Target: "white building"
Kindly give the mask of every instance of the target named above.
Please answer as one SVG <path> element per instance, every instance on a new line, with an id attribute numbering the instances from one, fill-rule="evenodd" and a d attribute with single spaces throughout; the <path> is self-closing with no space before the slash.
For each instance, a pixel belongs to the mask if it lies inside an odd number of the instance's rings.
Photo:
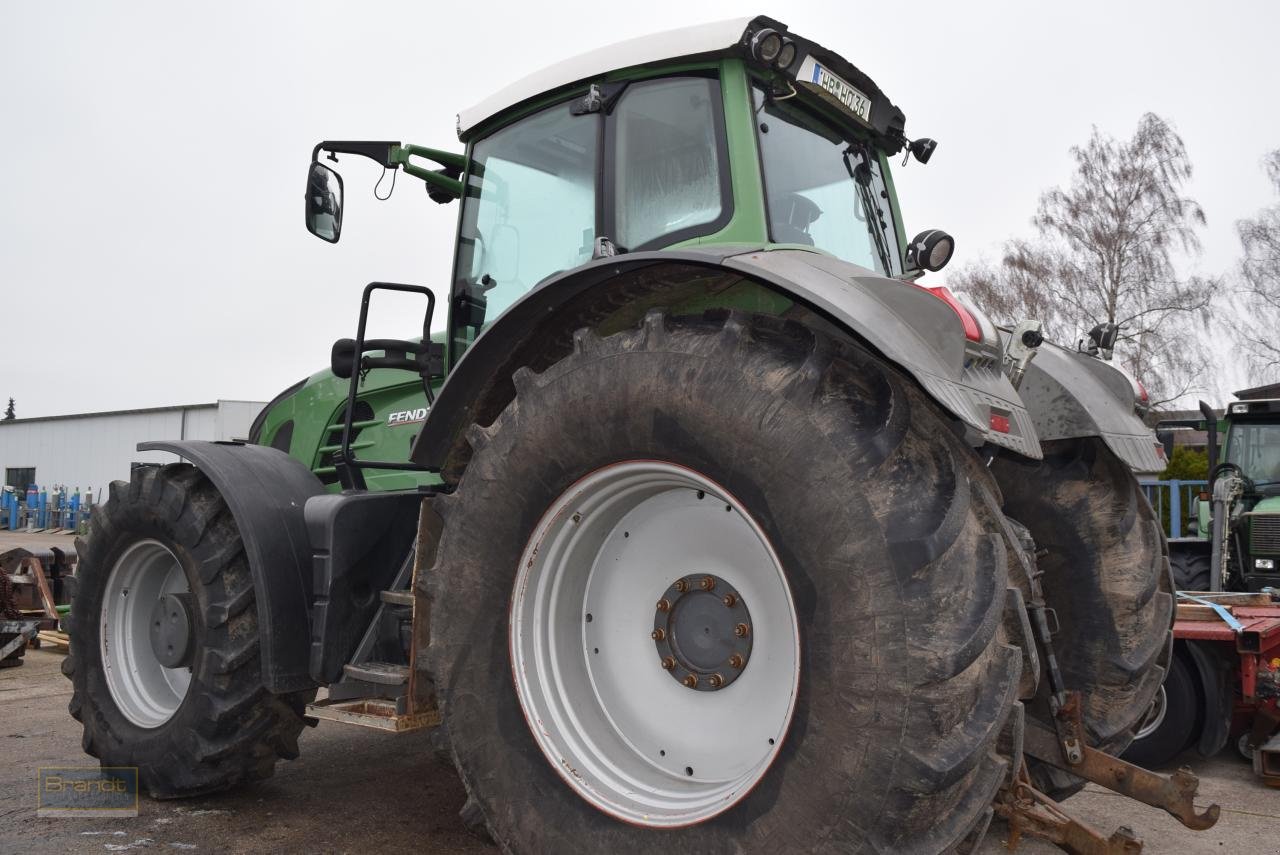
<path id="1" fill-rule="evenodd" d="M 47 489 L 61 485 L 93 494 L 96 501 L 105 501 L 107 485 L 113 480 L 128 480 L 132 463 L 176 461 L 172 453 L 135 451 L 137 443 L 150 440 L 226 440 L 247 438 L 253 421 L 265 405 L 261 402 L 221 400 L 214 403 L 8 420 L 0 420 L 0 469 L 4 476 L 4 484 L 23 494 L 31 483 Z"/>

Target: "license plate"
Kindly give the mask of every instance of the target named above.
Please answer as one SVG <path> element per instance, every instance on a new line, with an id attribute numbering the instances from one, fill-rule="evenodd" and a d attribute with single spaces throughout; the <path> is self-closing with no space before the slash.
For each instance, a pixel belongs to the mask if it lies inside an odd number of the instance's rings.
<path id="1" fill-rule="evenodd" d="M 870 99 L 863 93 L 811 57 L 806 57 L 797 76 L 798 80 L 809 83 L 826 92 L 851 113 L 869 124 L 871 105 Z"/>

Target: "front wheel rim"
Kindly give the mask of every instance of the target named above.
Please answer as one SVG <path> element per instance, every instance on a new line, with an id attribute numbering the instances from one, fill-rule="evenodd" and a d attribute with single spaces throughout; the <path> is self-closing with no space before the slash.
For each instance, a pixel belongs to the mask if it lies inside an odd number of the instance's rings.
<path id="1" fill-rule="evenodd" d="M 776 758 L 794 712 L 800 673 L 800 639 L 795 607 L 780 560 L 760 526 L 729 491 L 692 469 L 657 461 L 626 461 L 600 469 L 568 488 L 543 515 L 522 555 L 515 580 L 508 628 L 516 692 L 534 737 L 550 764 L 580 797 L 611 816 L 641 826 L 667 828 L 696 824 L 726 811 L 752 791 Z M 671 592 L 678 588 L 694 604 L 684 609 Z M 676 645 L 666 632 L 683 637 Z"/>
<path id="2" fill-rule="evenodd" d="M 110 694 L 120 712 L 133 724 L 148 729 L 159 727 L 171 719 L 187 694 L 191 680 L 191 669 L 187 667 L 166 668 L 152 648 L 150 628 L 156 603 L 165 594 L 190 594 L 190 586 L 182 565 L 170 549 L 158 541 L 149 539 L 135 542 L 120 555 L 109 574 L 100 615 L 100 643 L 104 674 Z"/>

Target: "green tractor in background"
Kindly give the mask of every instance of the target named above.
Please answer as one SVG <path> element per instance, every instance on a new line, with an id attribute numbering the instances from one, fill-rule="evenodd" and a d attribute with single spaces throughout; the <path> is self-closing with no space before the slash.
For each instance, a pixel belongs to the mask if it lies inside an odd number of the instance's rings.
<path id="1" fill-rule="evenodd" d="M 1196 536 L 1169 539 L 1170 563 L 1178 591 L 1259 591 L 1280 586 L 1280 399 L 1254 399 L 1228 403 L 1221 422 L 1207 403 L 1200 402 L 1201 420 L 1165 420 L 1157 424 L 1157 433 L 1171 456 L 1175 431 L 1188 429 L 1206 432 L 1209 461 L 1209 484 L 1193 504 Z"/>
<path id="2" fill-rule="evenodd" d="M 461 201 L 444 332 L 431 336 L 437 301 L 431 288 L 374 281 L 364 288 L 356 337 L 335 343 L 328 368 L 283 392 L 262 412 L 249 443 L 147 442 L 184 458 L 115 483 L 82 549 L 67 671 L 86 750 L 107 765 L 138 766 L 144 787 L 160 798 L 211 792 L 270 775 L 278 758 L 296 758 L 305 721 L 325 718 L 394 732 L 431 728 L 438 751 L 454 763 L 469 793 L 463 817 L 509 852 L 971 852 L 995 812 L 1052 835 L 1123 849 L 1051 807 L 1090 779 L 1163 808 L 1193 829 L 1211 826 L 1219 809 L 1196 810 L 1192 775 L 1167 780 L 1117 760 L 1158 691 L 1169 663 L 1174 600 L 1162 530 L 1133 473 L 1162 469 L 1130 380 L 1103 360 L 1044 342 L 1034 321 L 1000 329 L 967 299 L 916 281 L 949 261 L 954 241 L 938 229 L 907 239 L 889 164 L 894 155 L 929 161 L 935 142 L 906 136 L 904 114 L 852 62 L 766 17 L 700 25 L 599 49 L 523 78 L 457 117 L 464 154 L 390 142 L 324 141 L 314 148 L 306 182 L 307 228 L 330 243 L 341 237 L 343 181 L 320 157 L 361 156 L 420 179 L 435 202 Z M 419 338 L 382 340 L 366 335 L 370 300 L 388 290 L 420 295 L 426 305 Z"/>

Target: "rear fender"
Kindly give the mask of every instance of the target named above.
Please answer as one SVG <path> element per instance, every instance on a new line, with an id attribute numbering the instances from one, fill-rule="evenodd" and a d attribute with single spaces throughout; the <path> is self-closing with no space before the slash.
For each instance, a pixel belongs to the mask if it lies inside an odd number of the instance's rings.
<path id="1" fill-rule="evenodd" d="M 1167 465 L 1157 452 L 1155 435 L 1135 412 L 1135 397 L 1131 379 L 1105 361 L 1046 342 L 1039 349 L 1028 367 L 1018 391 L 1029 412 L 1041 441 L 1100 436 L 1111 450 L 1138 473 L 1159 473 Z"/>
<path id="2" fill-rule="evenodd" d="M 764 250 L 753 247 L 714 246 L 702 248 L 627 254 L 593 262 L 543 281 L 493 321 L 454 368 L 440 392 L 411 454 L 414 461 L 440 471 L 447 482 L 456 482 L 470 454 L 463 435 L 471 423 L 490 424 L 514 395 L 511 374 L 523 365 L 540 372 L 571 351 L 573 331 L 586 325 L 605 335 L 639 324 L 648 310 L 678 306 L 685 310 L 719 307 L 778 314 L 847 335 L 914 377 L 921 387 L 975 435 L 975 444 L 990 442 L 1036 459 L 1042 455 L 1032 420 L 1001 369 L 999 343 L 993 339 L 983 345 L 966 342 L 963 324 L 953 308 L 919 286 L 883 277 L 825 254 L 800 250 Z M 769 300 L 736 301 L 730 296 L 745 285 L 772 299 L 773 306 L 754 305 Z M 1004 430 L 993 430 L 997 414 Z"/>
<path id="3" fill-rule="evenodd" d="M 304 506 L 309 498 L 325 493 L 325 487 L 301 462 L 278 450 L 264 446 L 202 441 L 155 441 L 138 444 L 138 450 L 170 451 L 191 462 L 213 483 L 231 511 L 243 541 L 253 581 L 261 640 L 262 675 L 265 687 L 278 694 L 316 687 L 309 674 L 310 608 L 312 596 L 311 554 L 304 517 Z"/>

